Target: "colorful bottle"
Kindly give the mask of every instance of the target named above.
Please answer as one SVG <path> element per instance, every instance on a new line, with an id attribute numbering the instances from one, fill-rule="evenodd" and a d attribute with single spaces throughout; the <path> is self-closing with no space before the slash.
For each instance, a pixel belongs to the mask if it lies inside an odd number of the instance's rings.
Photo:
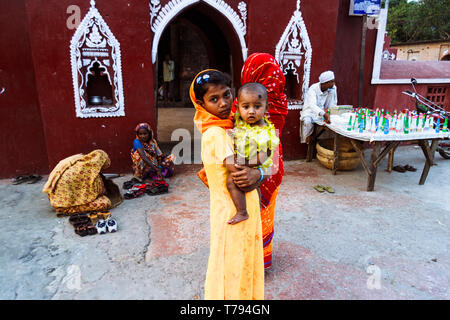
<path id="1" fill-rule="evenodd" d="M 417 123 L 416 118 L 418 116 L 413 115 L 411 119 L 411 123 L 410 130 L 411 133 L 416 132 L 417 128 L 416 125 L 416 121 Z"/>
<path id="2" fill-rule="evenodd" d="M 389 119 L 386 119 L 386 121 L 384 129 L 384 134 L 389 134 Z"/>
<path id="3" fill-rule="evenodd" d="M 364 123 L 364 122 L 362 118 L 361 117 L 359 124 L 359 133 L 363 133 L 364 127 L 363 129 Z"/>
<path id="4" fill-rule="evenodd" d="M 409 121 L 408 116 L 409 115 L 405 114 L 404 121 L 404 126 L 403 130 L 405 134 L 409 134 Z"/>
<path id="5" fill-rule="evenodd" d="M 352 116 L 350 116 L 347 128 L 347 131 L 351 131 L 352 129 Z"/>
<path id="6" fill-rule="evenodd" d="M 448 132 L 448 129 L 447 124 L 448 118 L 445 118 L 442 130 L 444 132 Z"/>
<path id="7" fill-rule="evenodd" d="M 422 112 L 419 116 L 418 121 L 417 131 L 420 132 L 424 131 L 423 130 L 423 116 Z"/>

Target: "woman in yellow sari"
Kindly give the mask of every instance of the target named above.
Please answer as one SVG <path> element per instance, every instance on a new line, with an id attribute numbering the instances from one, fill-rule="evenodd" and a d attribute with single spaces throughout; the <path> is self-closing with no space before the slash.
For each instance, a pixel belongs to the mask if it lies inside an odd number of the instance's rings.
<path id="1" fill-rule="evenodd" d="M 231 110 L 232 104 L 231 83 L 230 79 L 220 72 L 215 70 L 205 70 L 197 75 L 191 85 L 190 96 L 196 110 L 194 122 L 202 135 L 202 149 L 201 154 L 209 186 L 210 196 L 210 253 L 205 284 L 205 299 L 234 300 L 255 299 L 259 300 L 264 299 L 264 269 L 262 241 L 262 232 L 258 192 L 254 190 L 246 194 L 247 208 L 250 218 L 236 225 L 231 225 L 226 222 L 237 212 L 226 186 L 228 173 L 223 161 L 229 156 L 234 154 L 233 141 L 225 130 L 233 128 Z"/>
<path id="2" fill-rule="evenodd" d="M 105 195 L 106 189 L 100 174 L 101 170 L 108 168 L 110 164 L 110 160 L 107 154 L 102 150 L 96 150 L 86 155 L 80 154 L 75 155 L 62 160 L 58 164 L 51 172 L 43 190 L 48 196 L 51 204 L 57 212 L 68 214 L 107 210 L 111 208 L 111 200 Z"/>

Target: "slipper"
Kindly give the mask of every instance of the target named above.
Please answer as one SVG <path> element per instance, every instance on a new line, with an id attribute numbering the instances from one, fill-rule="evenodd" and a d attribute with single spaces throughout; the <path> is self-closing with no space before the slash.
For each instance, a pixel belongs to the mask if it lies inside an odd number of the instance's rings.
<path id="1" fill-rule="evenodd" d="M 86 225 L 79 225 L 81 226 L 76 226 L 75 229 L 75 233 L 83 237 L 87 235 L 88 235 L 88 231 L 86 227 Z"/>
<path id="2" fill-rule="evenodd" d="M 335 193 L 334 189 L 330 186 L 323 186 L 323 189 L 329 193 Z"/>
<path id="3" fill-rule="evenodd" d="M 408 170 L 406 171 L 410 171 L 414 172 L 418 170 L 414 167 L 407 164 L 407 165 L 404 166 L 404 169 Z"/>
<path id="4" fill-rule="evenodd" d="M 99 220 L 98 221 L 95 226 L 95 227 L 97 231 L 97 233 L 101 234 L 105 234 L 107 229 L 105 220 L 101 220 L 103 219 Z"/>
<path id="5" fill-rule="evenodd" d="M 147 188 L 147 184 L 141 184 L 143 185 L 135 186 L 134 186 L 126 192 L 123 196 L 126 199 L 133 199 L 139 197 L 145 193 Z"/>
<path id="6" fill-rule="evenodd" d="M 93 235 L 98 233 L 96 226 L 91 224 L 89 224 L 85 227 L 87 231 L 88 236 L 89 235 Z"/>
<path id="7" fill-rule="evenodd" d="M 321 185 L 315 185 L 313 188 L 319 192 L 322 193 L 325 191 L 324 187 Z"/>
<path id="8" fill-rule="evenodd" d="M 43 178 L 39 175 L 32 175 L 30 176 L 29 177 L 29 181 L 26 183 L 30 184 L 33 184 L 41 180 Z"/>
<path id="9" fill-rule="evenodd" d="M 108 232 L 112 233 L 117 231 L 118 227 L 116 220 L 112 219 L 113 218 L 109 218 L 106 220 L 106 224 L 107 230 Z"/>
<path id="10" fill-rule="evenodd" d="M 92 214 L 88 214 L 89 219 L 91 223 L 95 225 L 97 223 L 98 219 L 98 214 L 96 213 L 90 213 Z"/>
<path id="11" fill-rule="evenodd" d="M 394 170 L 398 172 L 404 173 L 405 171 L 406 173 L 406 169 L 404 167 L 397 165 L 398 166 L 394 166 L 393 169 Z"/>
<path id="12" fill-rule="evenodd" d="M 164 186 L 155 186 L 150 188 L 145 192 L 149 195 L 159 195 L 164 193 L 168 193 L 168 187 Z"/>
<path id="13" fill-rule="evenodd" d="M 98 219 L 102 220 L 106 220 L 111 216 L 111 212 L 107 211 L 108 212 L 102 212 L 97 214 Z"/>
<path id="14" fill-rule="evenodd" d="M 13 178 L 12 184 L 14 185 L 17 185 L 25 182 L 30 180 L 31 176 L 25 175 L 21 176 L 17 176 L 14 180 Z"/>
<path id="15" fill-rule="evenodd" d="M 85 224 L 89 222 L 90 222 L 90 220 L 88 216 L 84 214 L 74 214 L 69 217 L 69 222 L 73 225 Z"/>
<path id="16" fill-rule="evenodd" d="M 132 179 L 123 183 L 123 189 L 129 189 L 133 187 L 137 184 L 141 184 L 143 183 L 136 178 L 134 176 Z"/>
<path id="17" fill-rule="evenodd" d="M 134 186 L 133 182 L 129 181 L 127 181 L 123 183 L 123 189 L 129 189 L 133 187 Z"/>

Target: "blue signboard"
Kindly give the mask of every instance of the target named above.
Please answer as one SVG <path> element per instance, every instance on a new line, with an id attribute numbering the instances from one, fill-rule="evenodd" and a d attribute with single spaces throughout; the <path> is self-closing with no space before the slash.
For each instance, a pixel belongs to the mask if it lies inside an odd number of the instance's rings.
<path id="1" fill-rule="evenodd" d="M 349 14 L 352 15 L 379 15 L 379 14 L 381 7 L 381 0 L 350 0 L 350 10 Z"/>

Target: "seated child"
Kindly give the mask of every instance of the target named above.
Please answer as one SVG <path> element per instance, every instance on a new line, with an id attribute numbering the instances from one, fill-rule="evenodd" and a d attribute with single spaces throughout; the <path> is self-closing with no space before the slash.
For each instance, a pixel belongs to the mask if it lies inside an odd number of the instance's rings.
<path id="1" fill-rule="evenodd" d="M 133 147 L 131 153 L 131 157 L 133 164 L 134 177 L 142 182 L 146 179 L 160 180 L 164 180 L 164 178 L 172 176 L 174 172 L 174 155 L 167 156 L 163 154 L 153 136 L 153 132 L 149 124 L 145 123 L 141 123 L 136 128 L 136 138 L 133 143 Z"/>
<path id="2" fill-rule="evenodd" d="M 262 169 L 270 168 L 272 165 L 273 152 L 279 144 L 279 139 L 276 133 L 274 125 L 264 115 L 268 109 L 267 94 L 266 88 L 261 83 L 247 83 L 242 86 L 238 92 L 237 101 L 238 104 L 235 116 L 235 126 L 231 133 L 234 139 L 235 147 L 235 156 L 225 159 L 225 164 L 230 173 L 239 171 L 235 168 L 234 163 L 251 167 L 260 168 L 263 175 Z M 237 211 L 234 217 L 227 222 L 230 224 L 235 224 L 249 218 L 246 206 L 245 192 L 250 192 L 254 188 L 240 188 L 234 183 L 230 174 L 227 179 L 227 186 Z"/>

